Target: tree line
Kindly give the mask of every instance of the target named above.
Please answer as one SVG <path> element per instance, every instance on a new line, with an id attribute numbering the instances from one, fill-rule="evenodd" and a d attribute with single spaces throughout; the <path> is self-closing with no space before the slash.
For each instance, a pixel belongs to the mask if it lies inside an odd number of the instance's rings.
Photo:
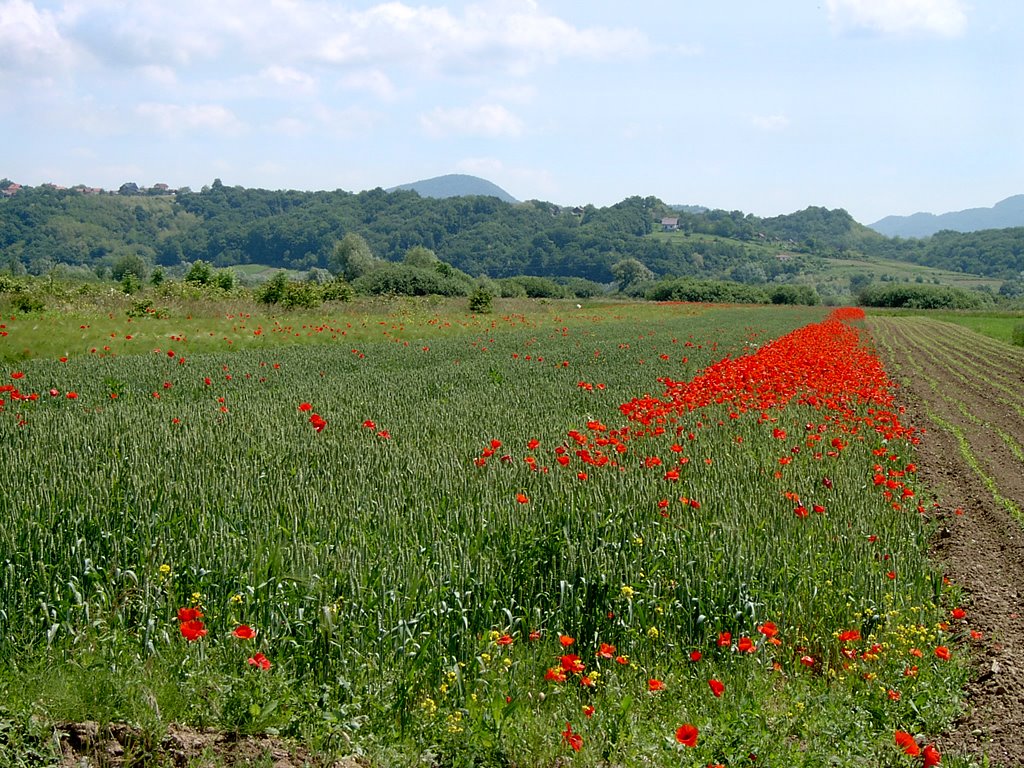
<path id="1" fill-rule="evenodd" d="M 337 270 L 331 259 L 346 235 L 359 234 L 375 258 L 399 264 L 412 247 L 432 251 L 441 262 L 471 277 L 506 278 L 525 275 L 626 285 L 637 282 L 636 276 L 624 278 L 623 264 L 642 267 L 641 275 L 661 279 L 726 279 L 749 284 L 790 283 L 815 256 L 881 257 L 1010 280 L 1019 279 L 1024 270 L 1024 228 L 964 233 L 943 232 L 923 240 L 887 238 L 857 223 L 846 211 L 813 207 L 785 216 L 762 218 L 736 211 L 676 210 L 654 197 L 631 197 L 611 206 L 568 208 L 541 201 L 509 204 L 492 197 L 421 198 L 415 191 L 276 191 L 227 186 L 217 180 L 200 191 L 180 190 L 176 196 L 92 195 L 46 186 L 22 189 L 15 195 L 0 200 L 0 269 L 15 274 L 46 274 L 57 265 L 110 277 L 139 269 L 170 268 L 202 261 L 219 268 L 250 264 L 297 270 Z M 675 218 L 675 232 L 659 235 L 664 218 Z"/>

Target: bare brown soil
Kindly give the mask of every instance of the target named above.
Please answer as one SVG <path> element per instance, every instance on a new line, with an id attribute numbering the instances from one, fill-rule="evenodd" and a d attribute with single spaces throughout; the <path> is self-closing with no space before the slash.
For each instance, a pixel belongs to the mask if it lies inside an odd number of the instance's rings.
<path id="1" fill-rule="evenodd" d="M 127 726 L 115 724 L 103 727 L 93 722 L 62 724 L 56 729 L 63 753 L 62 768 L 130 768 L 146 766 L 166 766 L 170 768 L 232 768 L 246 766 L 262 766 L 266 768 L 361 768 L 364 764 L 356 758 L 330 762 L 315 759 L 303 748 L 266 735 L 252 736 L 239 736 L 222 732 L 172 726 L 157 744 L 147 744 L 145 735 Z"/>
<path id="2" fill-rule="evenodd" d="M 993 765 L 1024 766 L 1024 524 L 1011 507 L 1024 508 L 1024 465 L 1012 446 L 1024 439 L 1024 352 L 957 327 L 916 318 L 872 318 L 870 325 L 891 377 L 902 384 L 897 397 L 907 409 L 906 422 L 925 429 L 918 457 L 921 478 L 939 498 L 940 524 L 932 552 L 948 577 L 964 591 L 970 627 L 985 633 L 973 653 L 974 675 L 967 689 L 967 708 L 953 730 L 938 740 L 944 752 L 988 758 Z M 977 466 L 972 467 L 961 446 L 965 440 Z"/>

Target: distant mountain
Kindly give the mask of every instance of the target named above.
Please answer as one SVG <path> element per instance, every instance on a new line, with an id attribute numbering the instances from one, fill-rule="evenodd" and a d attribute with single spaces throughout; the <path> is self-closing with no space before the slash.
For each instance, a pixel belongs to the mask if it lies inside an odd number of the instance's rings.
<path id="1" fill-rule="evenodd" d="M 494 196 L 507 203 L 517 203 L 518 201 L 500 187 L 485 179 L 469 175 L 459 174 L 450 174 L 393 187 L 386 191 L 407 190 L 416 191 L 421 197 L 438 198 L 445 198 L 463 196 Z"/>
<path id="2" fill-rule="evenodd" d="M 1014 195 L 989 208 L 976 208 L 936 215 L 931 213 L 916 213 L 910 216 L 888 216 L 868 226 L 883 235 L 905 237 L 926 237 L 942 230 L 950 230 L 960 232 L 970 232 L 987 229 L 998 229 L 1024 226 L 1024 195 Z"/>

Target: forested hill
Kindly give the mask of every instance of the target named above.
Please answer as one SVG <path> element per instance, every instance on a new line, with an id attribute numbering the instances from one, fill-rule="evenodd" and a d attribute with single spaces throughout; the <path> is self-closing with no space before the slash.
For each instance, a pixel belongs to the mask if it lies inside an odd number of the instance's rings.
<path id="1" fill-rule="evenodd" d="M 658 276 L 726 277 L 750 281 L 783 278 L 800 270 L 801 257 L 857 255 L 881 256 L 1003 278 L 1015 277 L 1024 270 L 1024 230 L 998 230 L 965 234 L 942 232 L 927 240 L 889 239 L 855 222 L 846 211 L 814 207 L 785 216 L 761 218 L 735 211 L 680 211 L 653 197 L 632 197 L 609 207 L 563 207 L 540 201 L 510 204 L 493 197 L 424 198 L 412 191 L 319 192 L 273 191 L 226 186 L 217 181 L 200 192 L 101 194 L 43 186 L 22 189 L 0 200 L 0 269 L 44 274 L 58 263 L 98 271 L 131 254 L 150 264 L 169 266 L 201 260 L 220 266 L 254 263 L 298 269 L 329 266 L 334 246 L 350 231 L 363 236 L 376 256 L 397 262 L 412 246 L 423 246 L 469 275 L 579 277 L 605 283 L 613 280 L 612 265 L 633 258 Z"/>
<path id="2" fill-rule="evenodd" d="M 460 174 L 449 174 L 397 186 L 386 191 L 410 190 L 417 192 L 423 197 L 443 198 L 465 196 L 492 196 L 508 203 L 514 203 L 519 202 L 502 188 L 491 182 L 475 176 Z"/>

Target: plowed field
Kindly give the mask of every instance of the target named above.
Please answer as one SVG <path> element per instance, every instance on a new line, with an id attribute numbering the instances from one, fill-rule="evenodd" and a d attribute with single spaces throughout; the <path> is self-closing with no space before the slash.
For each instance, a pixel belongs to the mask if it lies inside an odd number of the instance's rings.
<path id="1" fill-rule="evenodd" d="M 964 589 L 972 627 L 985 633 L 982 649 L 975 657 L 976 673 L 969 688 L 968 707 L 955 731 L 946 737 L 943 751 L 988 755 L 994 763 L 1009 766 L 1024 765 L 1024 540 L 1024 356 L 1024 351 L 950 324 L 919 317 L 875 318 L 868 323 L 892 378 L 900 383 L 899 398 L 909 413 L 906 421 L 927 429 L 918 456 L 923 479 L 939 495 L 941 522 L 934 544 L 934 554 L 952 580 Z"/>

